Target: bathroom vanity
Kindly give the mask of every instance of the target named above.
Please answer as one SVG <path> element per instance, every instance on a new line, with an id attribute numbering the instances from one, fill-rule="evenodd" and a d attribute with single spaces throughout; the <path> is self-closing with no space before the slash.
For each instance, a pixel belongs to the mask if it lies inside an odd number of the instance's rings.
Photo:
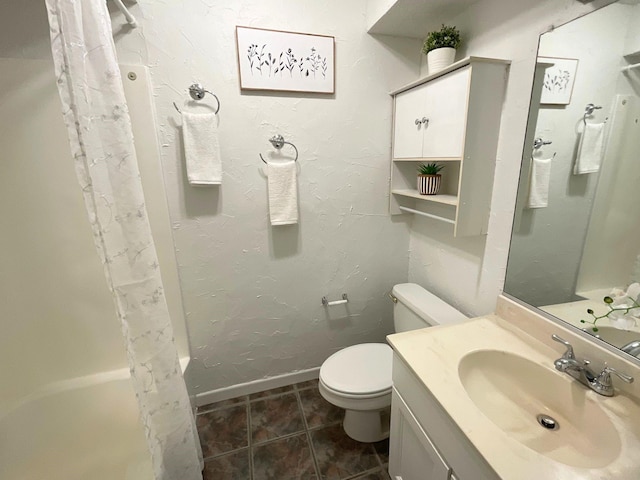
<path id="1" fill-rule="evenodd" d="M 394 480 L 433 479 L 481 480 L 598 479 L 640 479 L 640 387 L 638 383 L 626 384 L 614 378 L 615 393 L 613 397 L 602 396 L 580 384 L 568 375 L 554 369 L 554 360 L 562 356 L 564 347 L 550 338 L 553 332 L 571 342 L 578 358 L 588 358 L 598 370 L 606 362 L 618 370 L 640 379 L 640 367 L 583 338 L 573 331 L 559 325 L 502 296 L 496 314 L 478 318 L 461 324 L 390 335 L 388 339 L 394 350 L 392 411 L 389 473 Z M 540 414 L 553 420 L 560 428 L 542 426 Z"/>
<path id="2" fill-rule="evenodd" d="M 396 351 L 393 364 L 393 377 L 394 387 L 392 397 L 390 462 L 389 471 L 393 480 L 406 480 L 419 479 L 440 480 L 457 479 L 492 480 L 498 477 L 431 393 L 425 389 L 420 379 Z"/>

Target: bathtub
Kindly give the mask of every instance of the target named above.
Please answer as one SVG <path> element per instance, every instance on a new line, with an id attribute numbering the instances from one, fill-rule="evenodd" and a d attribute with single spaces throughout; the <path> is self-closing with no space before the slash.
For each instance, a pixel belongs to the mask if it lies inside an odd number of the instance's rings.
<path id="1" fill-rule="evenodd" d="M 23 399 L 0 416 L 0 480 L 153 480 L 152 467 L 133 389 L 127 368 L 50 384 L 42 390 Z M 184 370 L 188 359 L 180 359 Z"/>

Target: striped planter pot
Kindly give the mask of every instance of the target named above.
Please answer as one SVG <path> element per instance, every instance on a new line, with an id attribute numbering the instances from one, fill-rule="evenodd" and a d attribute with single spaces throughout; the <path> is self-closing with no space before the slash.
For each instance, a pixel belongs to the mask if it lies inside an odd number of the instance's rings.
<path id="1" fill-rule="evenodd" d="M 441 174 L 433 175 L 425 175 L 419 174 L 417 180 L 417 184 L 418 190 L 421 195 L 434 195 L 438 193 L 440 187 L 441 181 Z"/>

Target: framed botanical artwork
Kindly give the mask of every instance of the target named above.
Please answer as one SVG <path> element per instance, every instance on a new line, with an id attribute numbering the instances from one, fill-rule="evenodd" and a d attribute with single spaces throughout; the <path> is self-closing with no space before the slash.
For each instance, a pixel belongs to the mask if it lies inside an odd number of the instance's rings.
<path id="1" fill-rule="evenodd" d="M 244 90 L 262 90 L 296 92 L 321 93 L 331 94 L 335 92 L 335 39 L 331 36 L 309 34 L 236 26 L 236 34 L 240 87 Z"/>
<path id="2" fill-rule="evenodd" d="M 538 57 L 538 62 L 552 64 L 552 66 L 546 68 L 544 78 L 540 103 L 548 105 L 566 105 L 570 103 L 574 84 L 578 66 L 578 59 L 547 57 Z"/>

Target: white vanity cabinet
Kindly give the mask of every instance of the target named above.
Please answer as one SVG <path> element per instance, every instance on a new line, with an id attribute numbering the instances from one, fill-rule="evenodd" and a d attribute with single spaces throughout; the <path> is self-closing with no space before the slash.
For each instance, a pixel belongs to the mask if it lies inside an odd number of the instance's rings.
<path id="1" fill-rule="evenodd" d="M 392 441 L 390 463 L 390 472 L 393 480 L 449 480 L 451 469 L 440 455 L 432 441 L 424 431 L 396 390 L 394 389 L 392 396 L 392 421 L 390 435 Z"/>
<path id="2" fill-rule="evenodd" d="M 393 388 L 391 414 L 390 447 L 389 473 L 392 480 L 500 480 L 496 474 L 438 402 L 411 371 L 398 354 L 394 352 L 393 367 Z"/>
<path id="3" fill-rule="evenodd" d="M 393 92 L 394 108 L 390 210 L 391 214 L 419 213 L 454 225 L 454 235 L 463 236 L 486 234 L 491 197 L 499 127 L 509 62 L 504 60 L 470 57 L 456 63 L 442 71 L 413 83 Z M 417 190 L 417 169 L 420 163 L 444 163 L 440 193 L 436 195 L 420 195 Z"/>

